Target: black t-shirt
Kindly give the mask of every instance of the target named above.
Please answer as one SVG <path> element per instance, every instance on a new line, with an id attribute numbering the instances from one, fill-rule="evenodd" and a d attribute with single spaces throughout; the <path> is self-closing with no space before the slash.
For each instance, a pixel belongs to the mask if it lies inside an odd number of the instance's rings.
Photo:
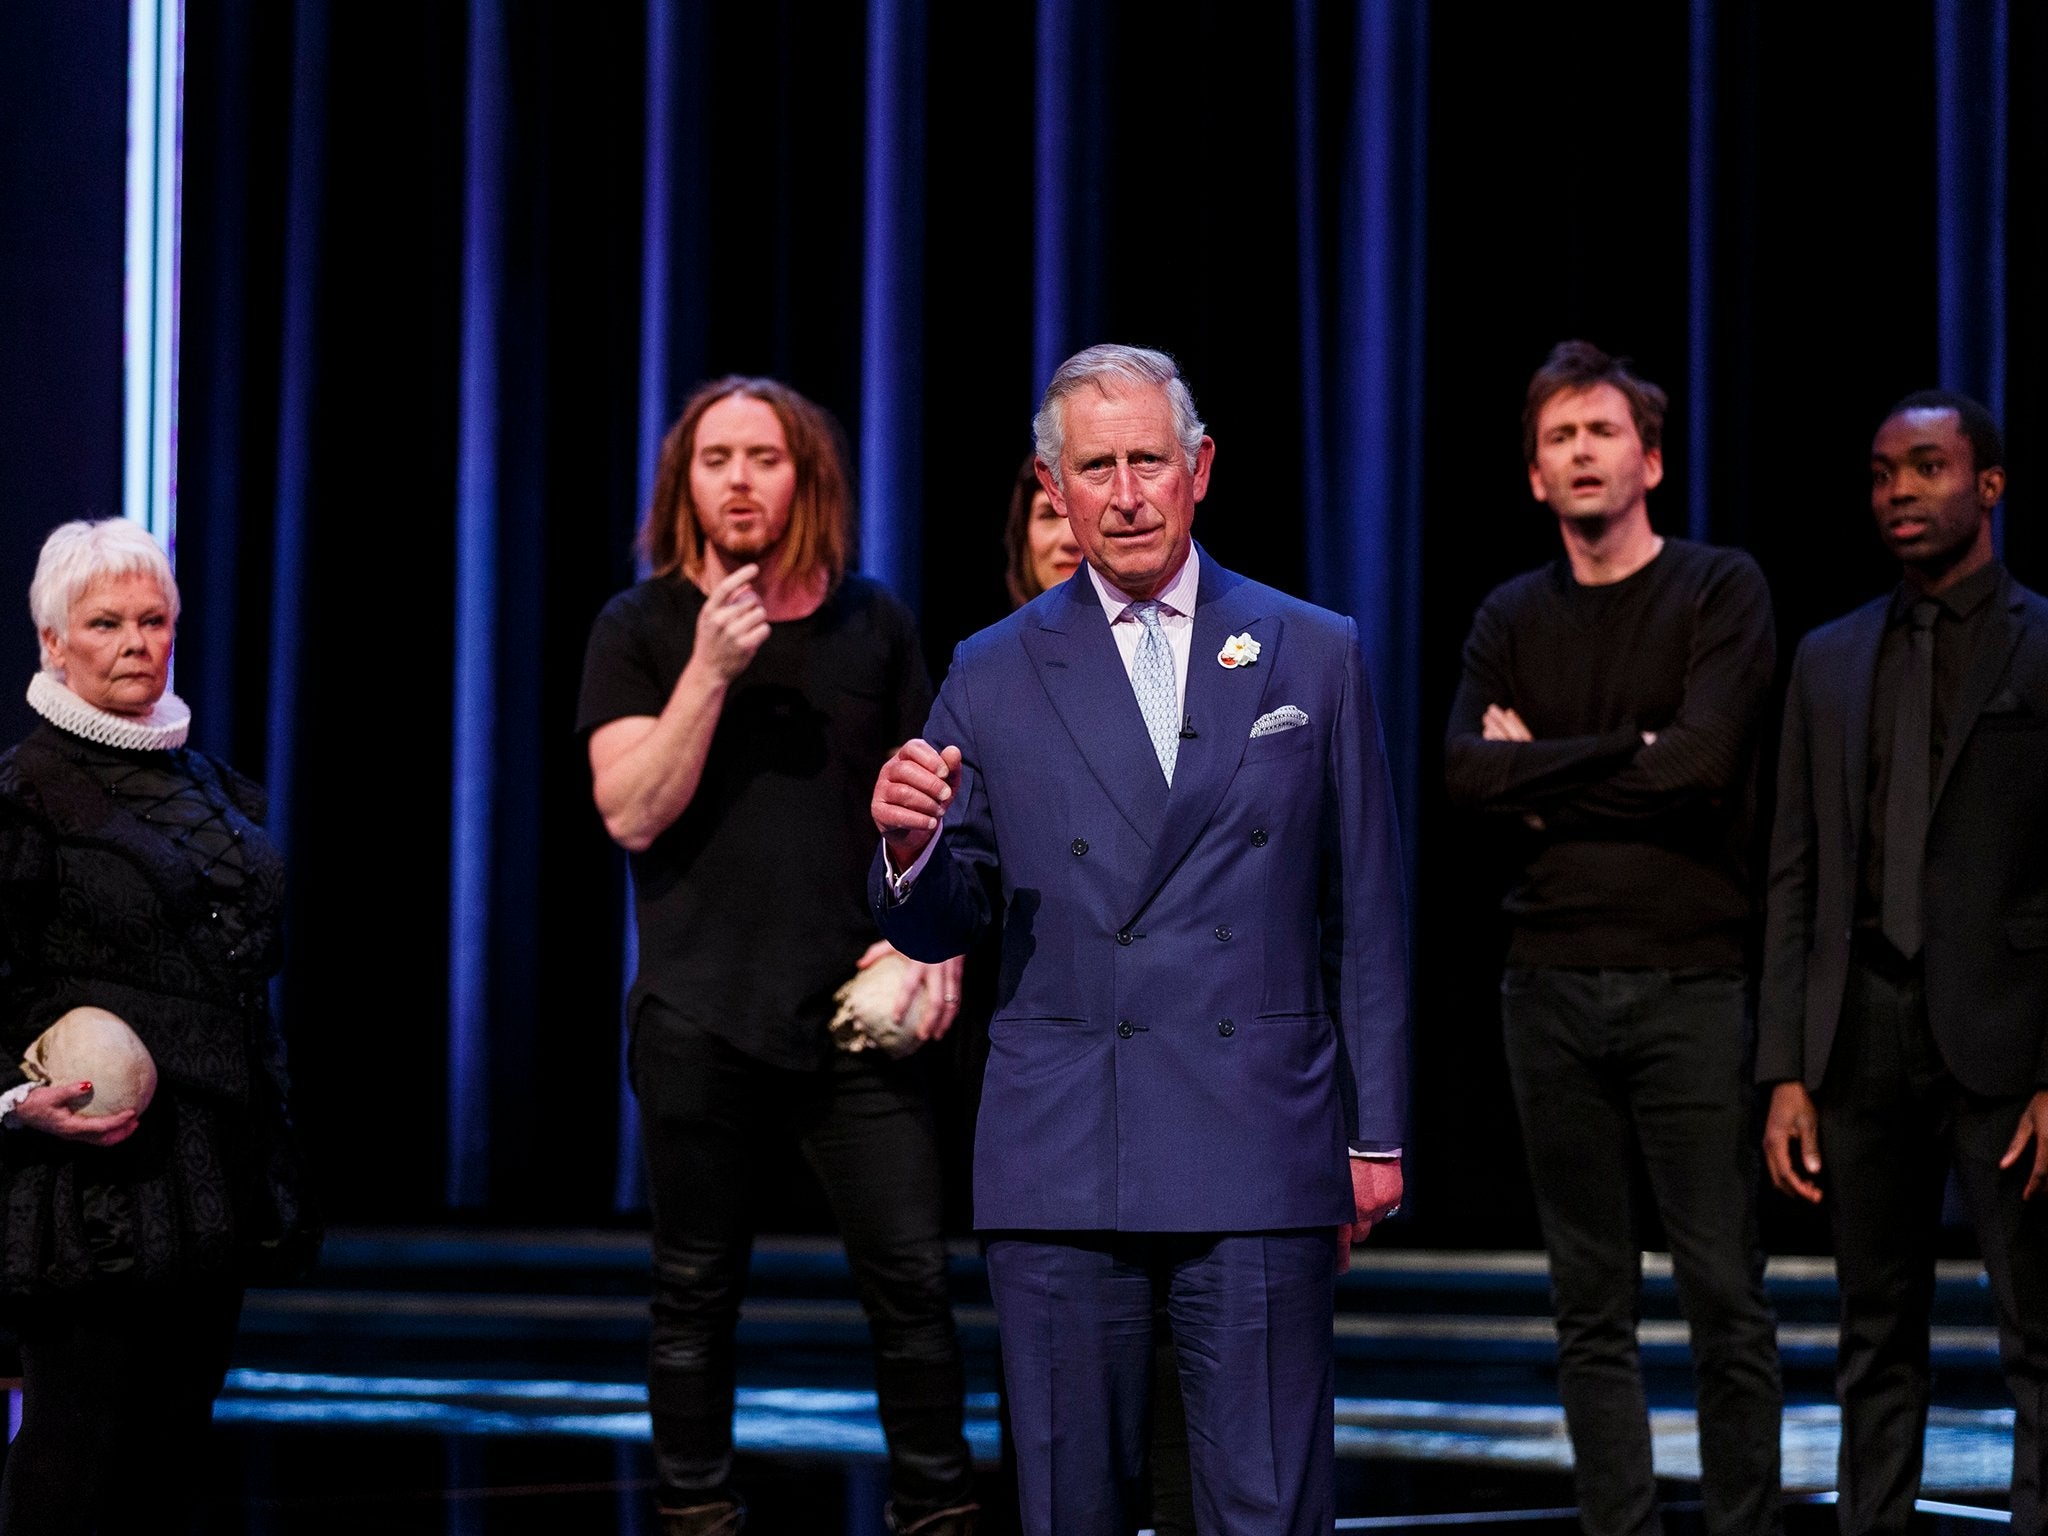
<path id="1" fill-rule="evenodd" d="M 814 1068 L 828 1060 L 832 996 L 878 933 L 865 899 L 865 879 L 878 840 L 868 812 L 876 774 L 896 745 L 921 731 L 932 697 L 912 615 L 876 582 L 849 574 L 812 616 L 773 625 L 768 639 L 728 690 L 696 794 L 675 823 L 632 861 L 640 946 L 632 1009 L 648 995 L 760 1060 L 792 1068 Z M 576 729 L 583 734 L 619 717 L 659 715 L 691 655 L 703 593 L 685 578 L 646 580 L 611 600 L 594 623 L 583 674 Z"/>
<path id="2" fill-rule="evenodd" d="M 1505 903 L 1514 926 L 1509 959 L 1518 964 L 1599 967 L 1739 966 L 1753 906 L 1747 869 L 1758 733 L 1773 675 L 1775 638 L 1768 588 L 1753 559 L 1739 551 L 1671 539 L 1648 565 L 1619 583 L 1581 586 L 1563 559 L 1497 587 L 1475 616 L 1446 739 L 1447 779 L 1454 801 L 1498 814 L 1524 838 L 1522 874 Z M 1484 742 L 1481 717 L 1490 703 L 1515 709 L 1536 739 L 1528 743 Z"/>

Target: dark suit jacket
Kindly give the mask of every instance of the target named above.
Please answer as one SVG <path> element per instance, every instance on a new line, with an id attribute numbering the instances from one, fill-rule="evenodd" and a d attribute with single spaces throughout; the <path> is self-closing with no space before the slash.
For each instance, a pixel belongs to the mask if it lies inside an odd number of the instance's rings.
<path id="1" fill-rule="evenodd" d="M 983 1229 L 1238 1231 L 1333 1225 L 1353 1219 L 1347 1140 L 1399 1144 L 1404 1137 L 1408 1060 L 1404 884 L 1380 732 L 1352 621 L 1224 571 L 1203 556 L 1185 704 L 1196 737 L 1182 741 L 1171 791 L 1161 775 L 1129 679 L 1087 570 L 959 646 L 924 735 L 934 746 L 959 745 L 964 765 L 936 850 L 901 906 L 888 900 L 878 855 L 870 889 L 884 933 L 903 951 L 929 961 L 963 952 L 988 925 L 1000 924 L 1002 957 L 977 1136 L 974 1215 Z M 1237 633 L 1260 642 L 1255 664 L 1226 670 L 1217 653 Z M 1291 705 L 1306 723 L 1253 737 L 1254 722 Z"/>
<path id="2" fill-rule="evenodd" d="M 1931 813 L 1924 872 L 1924 975 L 1931 1027 L 1948 1068 L 1963 1087 L 1979 1095 L 2016 1096 L 2048 1084 L 2048 603 L 2007 576 L 2000 583 L 1982 643 L 1953 705 Z M 1786 706 L 1771 860 L 1759 1029 L 1758 1079 L 1821 1086 L 1842 1007 L 1866 811 L 1871 696 L 1889 599 L 1880 599 L 1808 635 L 1797 649 Z"/>

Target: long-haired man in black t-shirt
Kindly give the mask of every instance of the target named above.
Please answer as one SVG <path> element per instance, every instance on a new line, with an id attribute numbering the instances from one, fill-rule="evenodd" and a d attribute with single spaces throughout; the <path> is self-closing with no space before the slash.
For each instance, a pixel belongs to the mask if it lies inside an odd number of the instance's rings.
<path id="1" fill-rule="evenodd" d="M 649 1380 L 663 1536 L 733 1536 L 746 1516 L 733 1487 L 734 1335 L 757 1211 L 750 1185 L 762 1132 L 796 1138 L 830 1200 L 875 1340 L 880 1411 L 890 1450 L 890 1529 L 926 1536 L 968 1536 L 974 1525 L 960 1358 L 946 1285 L 939 1154 L 918 1060 L 834 1050 L 828 1030 L 837 986 L 888 950 L 865 903 L 868 786 L 897 743 L 921 728 L 932 697 L 912 616 L 878 584 L 847 572 L 853 513 L 836 427 L 824 410 L 775 380 L 730 377 L 700 387 L 665 440 L 641 543 L 655 574 L 612 600 L 596 621 L 586 657 L 577 727 L 587 735 L 595 802 L 610 835 L 632 853 L 640 959 L 629 1005 L 632 1082 L 640 1103 L 653 1216 L 654 1288 Z M 922 1034 L 943 1034 L 958 1005 L 960 962 L 909 967 L 898 1009 L 923 991 Z"/>
<path id="2" fill-rule="evenodd" d="M 1502 989 L 1505 1048 L 1550 1264 L 1563 1396 L 1583 1527 L 1594 1536 L 1635 1536 L 1658 1526 L 1647 1412 L 1636 1346 L 1640 1267 L 1631 1168 L 1640 1154 L 1669 1243 L 1697 1372 L 1705 1526 L 1716 1533 L 1765 1533 L 1778 1527 L 1780 1379 L 1754 1213 L 1758 1173 L 1744 955 L 1753 908 L 1747 858 L 1759 727 L 1774 668 L 1773 622 L 1765 580 L 1746 554 L 1658 536 L 1648 518 L 1647 495 L 1660 481 L 1664 393 L 1588 342 L 1557 346 L 1528 385 L 1522 431 L 1531 492 L 1556 515 L 1565 556 L 1493 590 L 1475 617 L 1446 739 L 1447 781 L 1455 802 L 1490 815 L 1522 865 L 1506 903 L 1512 933 Z"/>

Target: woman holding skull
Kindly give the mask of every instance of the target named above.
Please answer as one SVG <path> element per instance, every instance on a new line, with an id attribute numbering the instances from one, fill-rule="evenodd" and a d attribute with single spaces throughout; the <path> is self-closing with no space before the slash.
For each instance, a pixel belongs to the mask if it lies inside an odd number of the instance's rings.
<path id="1" fill-rule="evenodd" d="M 303 1268 L 317 1247 L 287 1115 L 282 1044 L 269 1012 L 267 978 L 277 966 L 282 861 L 261 831 L 262 789 L 185 743 L 191 712 L 166 688 L 179 593 L 159 545 L 133 522 L 66 523 L 45 542 L 29 597 L 43 657 L 27 695 L 41 722 L 0 760 L 0 1063 L 0 1112 L 0 1316 L 20 1338 L 24 1413 L 0 1481 L 0 1533 L 179 1530 L 198 1451 L 229 1361 L 244 1284 Z"/>

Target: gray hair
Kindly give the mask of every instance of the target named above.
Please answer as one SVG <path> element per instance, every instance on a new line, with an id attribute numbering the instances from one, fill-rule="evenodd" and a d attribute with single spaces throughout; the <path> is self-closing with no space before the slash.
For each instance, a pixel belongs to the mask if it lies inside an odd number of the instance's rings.
<path id="1" fill-rule="evenodd" d="M 1101 344 L 1084 349 L 1062 364 L 1048 383 L 1033 423 L 1035 456 L 1060 481 L 1065 429 L 1065 400 L 1089 384 L 1106 395 L 1114 385 L 1161 388 L 1172 407 L 1175 434 L 1190 472 L 1195 469 L 1205 428 L 1174 359 L 1162 351 L 1117 344 Z"/>
<path id="2" fill-rule="evenodd" d="M 96 583 L 129 575 L 148 575 L 157 582 L 175 624 L 180 610 L 180 597 L 172 567 L 161 545 L 139 524 L 122 517 L 95 521 L 75 521 L 59 525 L 44 541 L 29 592 L 29 608 L 37 631 L 65 632 L 72 606 Z"/>

